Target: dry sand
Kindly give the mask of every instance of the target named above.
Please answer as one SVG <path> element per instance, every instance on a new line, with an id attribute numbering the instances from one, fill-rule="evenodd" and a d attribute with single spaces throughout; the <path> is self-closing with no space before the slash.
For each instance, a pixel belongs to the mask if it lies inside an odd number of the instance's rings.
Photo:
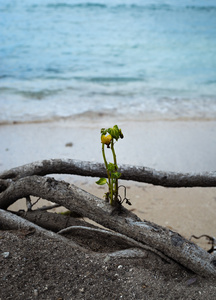
<path id="1" fill-rule="evenodd" d="M 0 171 L 38 160 L 54 158 L 68 158 L 102 162 L 100 139 L 100 128 L 112 126 L 117 123 L 126 137 L 116 144 L 118 163 L 141 165 L 154 168 L 158 170 L 181 172 L 208 172 L 216 170 L 216 121 L 154 121 L 150 122 L 138 121 L 113 120 L 110 118 L 100 117 L 91 119 L 83 118 L 72 120 L 63 120 L 56 122 L 4 125 L 0 126 Z M 143 219 L 149 220 L 161 225 L 169 227 L 188 238 L 193 234 L 196 235 L 207 234 L 211 236 L 216 236 L 216 188 L 194 188 L 180 189 L 157 187 L 150 185 L 131 182 L 126 182 L 127 194 L 132 203 L 131 209 Z M 94 183 L 96 179 L 88 178 L 81 178 L 77 176 L 59 176 L 65 180 L 71 181 L 86 190 L 102 198 L 105 190 Z M 18 201 L 13 208 L 18 209 L 22 207 Z M 201 246 L 207 247 L 205 240 L 200 240 Z"/>

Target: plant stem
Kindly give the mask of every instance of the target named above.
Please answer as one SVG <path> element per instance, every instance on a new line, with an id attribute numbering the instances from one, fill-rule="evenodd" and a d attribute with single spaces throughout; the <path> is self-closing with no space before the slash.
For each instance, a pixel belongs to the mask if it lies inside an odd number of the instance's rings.
<path id="1" fill-rule="evenodd" d="M 111 148 L 113 156 L 114 163 L 115 167 L 115 171 L 117 172 L 117 168 L 118 169 L 116 156 L 114 148 L 114 142 L 112 138 L 111 147 Z M 118 197 L 118 180 L 119 179 L 115 178 L 115 188 L 114 193 L 115 199 L 113 200 L 117 201 Z"/>
<path id="2" fill-rule="evenodd" d="M 113 205 L 113 179 L 111 175 L 111 179 L 110 190 L 110 204 Z"/>
<path id="3" fill-rule="evenodd" d="M 105 150 L 104 149 L 105 145 L 103 143 L 102 146 L 102 153 L 105 165 L 107 172 L 108 179 L 109 191 L 110 193 L 110 174 L 108 170 L 108 165 L 105 154 Z"/>

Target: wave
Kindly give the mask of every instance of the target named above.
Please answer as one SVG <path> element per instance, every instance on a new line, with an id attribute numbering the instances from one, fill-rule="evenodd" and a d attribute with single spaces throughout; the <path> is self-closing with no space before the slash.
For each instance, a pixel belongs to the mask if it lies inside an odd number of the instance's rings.
<path id="1" fill-rule="evenodd" d="M 112 76 L 108 77 L 104 76 L 96 77 L 92 76 L 66 76 L 62 75 L 62 72 L 57 69 L 52 68 L 48 68 L 44 71 L 48 73 L 42 76 L 34 76 L 30 77 L 31 81 L 36 80 L 51 80 L 66 81 L 70 82 L 73 81 L 84 82 L 105 83 L 118 83 L 141 82 L 145 81 L 145 77 L 140 77 Z M 21 76 L 17 77 L 17 75 L 4 75 L 1 77 L 0 75 L 0 79 L 15 79 L 22 80 L 26 78 Z M 0 87 L 0 91 L 4 91 L 3 90 L 5 87 Z M 53 74 L 52 77 L 49 73 Z"/>
<path id="2" fill-rule="evenodd" d="M 74 118 L 86 114 L 90 111 L 93 114 L 105 115 L 103 114 L 112 115 L 116 112 L 119 116 L 127 118 L 129 116 L 133 118 L 141 118 L 145 120 L 162 119 L 171 119 L 175 120 L 184 119 L 192 120 L 196 119 L 209 120 L 216 120 L 216 106 L 215 97 L 187 98 L 182 96 L 176 97 L 161 96 L 161 93 L 156 95 L 140 94 L 136 87 L 127 89 L 124 84 L 122 89 L 116 88 L 103 88 L 95 89 L 89 88 L 85 84 L 80 86 L 80 90 L 76 91 L 73 86 L 68 86 L 63 89 L 51 89 L 31 90 L 27 88 L 24 90 L 13 88 L 0 88 L 1 95 L 0 104 L 1 108 L 0 113 L 0 123 L 27 122 L 42 122 L 67 118 Z"/>
<path id="3" fill-rule="evenodd" d="M 47 8 L 77 8 L 107 8 L 107 5 L 106 4 L 94 3 L 87 2 L 85 3 L 79 3 L 75 4 L 63 3 L 47 4 Z"/>
<path id="4" fill-rule="evenodd" d="M 111 118 L 120 120 L 128 122 L 129 121 L 152 121 L 150 122 L 159 121 L 189 121 L 216 122 L 216 118 L 214 116 L 196 115 L 173 115 L 175 114 L 165 115 L 152 112 L 147 112 L 133 113 L 125 114 L 118 111 L 112 110 L 107 109 L 105 113 L 104 110 L 98 111 L 87 110 L 83 112 L 79 113 L 72 114 L 68 116 L 60 116 L 54 115 L 40 116 L 24 115 L 9 119 L 0 119 L 0 126 L 6 125 L 19 124 L 45 123 L 65 121 L 69 121 L 90 120 L 95 120 Z"/>
<path id="5" fill-rule="evenodd" d="M 43 89 L 45 90 L 37 91 L 18 91 L 17 94 L 20 95 L 21 95 L 28 99 L 31 98 L 29 99 L 34 99 L 41 100 L 48 97 L 55 95 L 61 91 L 59 90 L 53 90 Z"/>
<path id="6" fill-rule="evenodd" d="M 134 82 L 143 81 L 143 79 L 142 78 L 134 77 L 106 77 L 100 76 L 102 77 L 74 77 L 73 79 L 87 82 L 102 83 L 125 83 Z"/>
<path id="7" fill-rule="evenodd" d="M 65 3 L 61 3 L 49 4 L 45 7 L 50 8 L 52 8 L 56 9 L 61 8 L 69 8 L 73 9 L 76 8 L 87 8 L 85 9 L 92 8 L 97 8 L 104 9 L 108 8 L 125 9 L 134 9 L 157 10 L 171 10 L 172 8 L 172 6 L 167 4 L 151 4 L 147 5 L 127 4 L 120 4 L 116 5 L 108 4 L 109 5 L 98 3 L 93 3 L 87 2 L 85 3 L 71 4 Z"/>
<path id="8" fill-rule="evenodd" d="M 41 100 L 51 96 L 56 95 L 62 91 L 61 89 L 43 89 L 35 91 L 29 90 L 22 90 L 14 88 L 2 87 L 0 89 L 0 94 L 1 94 L 3 98 L 5 94 L 17 96 L 20 96 L 27 99 L 32 99 Z"/>
<path id="9" fill-rule="evenodd" d="M 47 4 L 46 7 L 49 8 L 55 9 L 66 8 L 72 9 L 77 8 L 81 8 L 86 9 L 93 8 L 108 9 L 106 8 L 116 9 L 120 9 L 125 10 L 123 9 L 138 10 L 146 10 L 155 11 L 160 10 L 169 11 L 184 10 L 207 11 L 214 11 L 216 10 L 216 6 L 212 6 L 204 5 L 201 6 L 197 5 L 182 5 L 160 4 L 159 3 L 155 4 L 132 4 L 105 4 L 97 3 L 86 2 L 82 3 L 77 3 L 73 4 L 67 3 L 55 3 Z"/>
<path id="10" fill-rule="evenodd" d="M 216 6 L 191 6 L 187 5 L 185 8 L 189 10 L 206 11 L 216 11 Z"/>
<path id="11" fill-rule="evenodd" d="M 145 10 L 150 11 L 179 11 L 183 10 L 183 11 L 187 10 L 200 11 L 210 12 L 216 10 L 216 5 L 192 5 L 184 4 L 186 5 L 180 4 L 180 5 L 160 3 L 144 4 L 124 4 L 126 3 L 118 4 L 109 3 L 103 4 L 105 3 L 90 2 L 76 3 L 58 2 L 56 3 L 50 3 L 45 5 L 46 8 L 51 9 L 74 9 L 78 8 L 83 9 L 106 9 L 129 10 L 137 10 L 141 11 Z M 7 11 L 13 9 L 13 6 L 9 4 L 2 4 L 0 7 L 0 12 Z M 31 4 L 33 5 L 28 5 L 26 9 L 31 11 L 37 9 L 42 5 L 38 4 Z"/>

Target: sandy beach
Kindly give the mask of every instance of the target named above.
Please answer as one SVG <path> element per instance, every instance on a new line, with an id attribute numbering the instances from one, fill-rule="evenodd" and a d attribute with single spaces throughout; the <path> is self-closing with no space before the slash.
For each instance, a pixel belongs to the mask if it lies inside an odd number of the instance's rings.
<path id="1" fill-rule="evenodd" d="M 47 299 L 103 300 L 216 299 L 216 187 L 192 187 L 170 188 L 124 179 L 131 165 L 134 170 L 146 170 L 164 183 L 176 176 L 166 176 L 166 172 L 174 172 L 180 178 L 200 179 L 205 186 L 204 172 L 210 178 L 216 178 L 216 17 L 216 1 L 198 1 L 118 0 L 112 1 L 36 1 L 0 1 L 1 32 L 0 44 L 0 174 L 9 170 L 9 176 L 0 176 L 1 206 L 0 204 L 0 300 Z M 119 181 L 119 195 L 130 200 L 132 206 L 122 203 L 129 211 L 105 203 L 104 195 L 108 189 L 107 185 L 100 186 L 95 183 L 100 178 L 68 174 L 47 174 L 48 178 L 29 177 L 23 178 L 16 177 L 11 169 L 33 163 L 52 159 L 61 160 L 76 160 L 78 165 L 85 160 L 85 170 L 92 163 L 97 171 L 97 163 L 104 163 L 101 148 L 101 128 L 108 128 L 118 124 L 125 136 L 115 144 L 118 165 L 130 166 L 118 170 L 124 174 Z M 52 205 L 51 200 L 66 206 L 33 211 L 39 207 Z M 107 162 L 113 162 L 112 151 L 106 148 Z M 73 218 L 71 213 L 58 214 L 68 209 L 77 213 L 79 218 Z M 27 208 L 29 197 L 33 205 L 32 212 L 26 212 Z M 100 199 L 71 186 L 72 183 Z M 112 231 L 106 232 L 98 228 L 103 225 Z M 193 235 L 192 242 L 199 244 L 200 248 L 188 241 Z M 17 197 L 23 197 L 8 207 Z M 37 171 L 43 165 L 38 162 Z"/>
<path id="2" fill-rule="evenodd" d="M 129 164 L 146 166 L 159 170 L 181 172 L 210 172 L 216 170 L 216 121 L 154 121 L 116 120 L 106 117 L 84 117 L 71 120 L 61 120 L 57 122 L 0 125 L 0 171 L 39 160 L 54 158 L 67 158 L 78 159 L 87 161 L 102 162 L 100 139 L 100 128 L 105 127 L 110 127 L 117 123 L 122 130 L 125 137 L 116 144 L 116 151 L 119 164 Z M 178 189 L 158 187 L 130 181 L 124 183 L 127 187 L 127 195 L 132 203 L 131 209 L 142 218 L 173 229 L 188 238 L 193 234 L 196 235 L 207 234 L 211 236 L 216 236 L 216 203 L 215 188 L 182 188 Z M 100 197 L 104 195 L 105 187 L 98 187 L 95 183 L 96 179 L 92 178 L 66 175 L 61 177 Z M 23 205 L 17 202 L 12 209 L 20 209 Z M 200 244 L 204 247 L 208 247 L 205 240 L 201 240 Z"/>

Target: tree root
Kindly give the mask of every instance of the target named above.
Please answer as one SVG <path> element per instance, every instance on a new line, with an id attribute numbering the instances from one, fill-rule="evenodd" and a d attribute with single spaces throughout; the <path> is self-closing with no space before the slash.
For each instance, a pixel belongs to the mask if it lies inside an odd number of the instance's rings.
<path id="1" fill-rule="evenodd" d="M 17 229 L 25 229 L 29 230 L 30 229 L 51 239 L 57 240 L 57 241 L 70 244 L 73 248 L 87 252 L 86 249 L 83 248 L 79 245 L 75 243 L 71 240 L 69 240 L 62 236 L 60 236 L 53 232 L 45 229 L 19 216 L 8 211 L 7 211 L 0 209 L 0 228 L 3 229 Z"/>
<path id="2" fill-rule="evenodd" d="M 92 231 L 98 233 L 102 233 L 102 234 L 107 236 L 107 238 L 110 236 L 116 237 L 124 241 L 130 246 L 134 248 L 139 248 L 150 251 L 161 257 L 164 260 L 169 263 L 172 263 L 173 261 L 169 259 L 169 258 L 153 248 L 143 244 L 143 243 L 138 242 L 133 239 L 126 236 L 122 234 L 111 231 L 105 230 L 106 229 L 88 227 L 86 226 L 71 226 L 69 227 L 68 227 L 59 231 L 58 234 L 67 234 L 72 232 L 75 230 L 80 230 L 88 232 Z"/>
<path id="3" fill-rule="evenodd" d="M 131 241 L 122 235 L 118 235 L 124 240 L 125 239 L 129 247 L 133 244 L 134 248 L 130 248 L 121 250 L 114 251 L 110 253 L 108 252 L 97 253 L 90 251 L 84 247 L 81 246 L 70 239 L 66 238 L 61 234 L 67 233 L 73 229 L 77 229 L 94 230 L 97 232 L 103 232 L 103 234 L 110 234 L 114 236 L 115 235 L 111 232 L 104 230 L 103 231 L 98 228 L 94 228 L 81 226 L 77 226 L 66 228 L 68 230 L 62 230 L 57 234 L 51 231 L 45 229 L 39 226 L 8 211 L 0 210 L 0 229 L 21 230 L 27 230 L 25 235 L 32 234 L 36 232 L 44 236 L 59 242 L 68 244 L 75 249 L 82 251 L 86 253 L 93 253 L 97 256 L 104 257 L 104 261 L 107 262 L 111 259 L 120 258 L 135 258 L 139 257 L 142 258 L 146 258 L 148 255 L 146 251 L 144 251 L 145 248 L 141 245 L 137 245 L 138 247 L 136 249 L 136 242 L 131 239 Z M 142 247 L 143 249 L 139 249 Z"/>
<path id="4" fill-rule="evenodd" d="M 150 222 L 142 221 L 135 215 L 121 206 L 114 208 L 105 201 L 71 184 L 62 181 L 58 181 L 53 178 L 37 176 L 52 173 L 58 173 L 73 174 L 89 176 L 104 176 L 106 172 L 102 164 L 95 164 L 71 160 L 49 160 L 35 163 L 10 170 L 0 175 L 0 208 L 6 209 L 17 200 L 24 197 L 34 196 L 42 198 L 53 202 L 92 220 L 141 244 L 157 251 L 169 259 L 173 260 L 200 275 L 208 277 L 208 276 L 216 278 L 216 255 L 210 254 L 193 243 L 185 239 L 177 233 Z M 122 174 L 122 179 L 134 180 L 144 182 L 162 185 L 171 187 L 216 186 L 216 173 L 196 174 L 184 174 L 159 172 L 149 168 L 128 166 L 123 165 L 119 169 Z"/>

